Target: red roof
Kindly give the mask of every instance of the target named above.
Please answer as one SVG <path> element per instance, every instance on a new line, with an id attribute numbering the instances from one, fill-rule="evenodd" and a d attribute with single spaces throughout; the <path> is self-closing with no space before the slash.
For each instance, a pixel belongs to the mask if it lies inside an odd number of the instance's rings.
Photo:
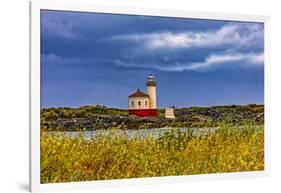
<path id="1" fill-rule="evenodd" d="M 136 92 L 130 95 L 129 94 L 129 98 L 138 97 L 149 97 L 149 95 L 147 95 L 147 94 L 143 92 L 138 89 Z"/>

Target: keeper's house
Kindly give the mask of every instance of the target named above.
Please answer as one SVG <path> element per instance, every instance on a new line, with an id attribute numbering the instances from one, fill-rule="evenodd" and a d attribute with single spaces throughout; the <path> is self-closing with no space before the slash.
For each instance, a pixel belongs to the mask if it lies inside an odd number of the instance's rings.
<path id="1" fill-rule="evenodd" d="M 138 89 L 134 94 L 129 95 L 128 100 L 128 107 L 129 115 L 135 115 L 141 117 L 156 117 L 157 115 L 157 106 L 156 83 L 155 78 L 153 75 L 149 75 L 146 83 L 147 87 L 147 94 L 143 92 Z"/>

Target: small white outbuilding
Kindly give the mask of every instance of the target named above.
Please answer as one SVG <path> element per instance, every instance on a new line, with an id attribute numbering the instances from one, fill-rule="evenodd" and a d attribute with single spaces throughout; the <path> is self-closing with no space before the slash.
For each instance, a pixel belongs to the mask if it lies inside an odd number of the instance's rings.
<path id="1" fill-rule="evenodd" d="M 165 108 L 165 118 L 174 119 L 175 119 L 174 110 L 174 108 L 168 107 L 170 108 Z"/>

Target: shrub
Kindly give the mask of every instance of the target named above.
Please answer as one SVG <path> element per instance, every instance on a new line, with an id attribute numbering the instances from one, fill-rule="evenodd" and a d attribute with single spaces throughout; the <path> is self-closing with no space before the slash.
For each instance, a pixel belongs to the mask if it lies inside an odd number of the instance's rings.
<path id="1" fill-rule="evenodd" d="M 263 127 L 251 126 L 231 126 L 221 125 L 216 131 L 200 135 L 195 134 L 191 130 L 183 131 L 177 129 L 167 132 L 163 135 L 157 138 L 150 136 L 143 138 L 133 138 L 126 135 L 121 135 L 116 131 L 113 130 L 109 135 L 101 134 L 96 136 L 89 140 L 82 137 L 74 138 L 57 135 L 51 135 L 43 133 L 41 137 L 41 183 L 48 183 L 97 180 L 148 177 L 216 173 L 249 171 L 264 170 L 264 137 Z"/>

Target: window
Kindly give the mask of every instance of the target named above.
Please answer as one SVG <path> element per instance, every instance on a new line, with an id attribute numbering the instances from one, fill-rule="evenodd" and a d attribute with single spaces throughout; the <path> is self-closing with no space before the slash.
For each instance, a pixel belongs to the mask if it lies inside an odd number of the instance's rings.
<path id="1" fill-rule="evenodd" d="M 147 101 L 145 101 L 145 106 L 147 106 Z"/>
<path id="2" fill-rule="evenodd" d="M 141 101 L 138 101 L 138 106 L 141 106 Z"/>
<path id="3" fill-rule="evenodd" d="M 131 101 L 131 106 L 134 107 L 134 101 Z"/>

